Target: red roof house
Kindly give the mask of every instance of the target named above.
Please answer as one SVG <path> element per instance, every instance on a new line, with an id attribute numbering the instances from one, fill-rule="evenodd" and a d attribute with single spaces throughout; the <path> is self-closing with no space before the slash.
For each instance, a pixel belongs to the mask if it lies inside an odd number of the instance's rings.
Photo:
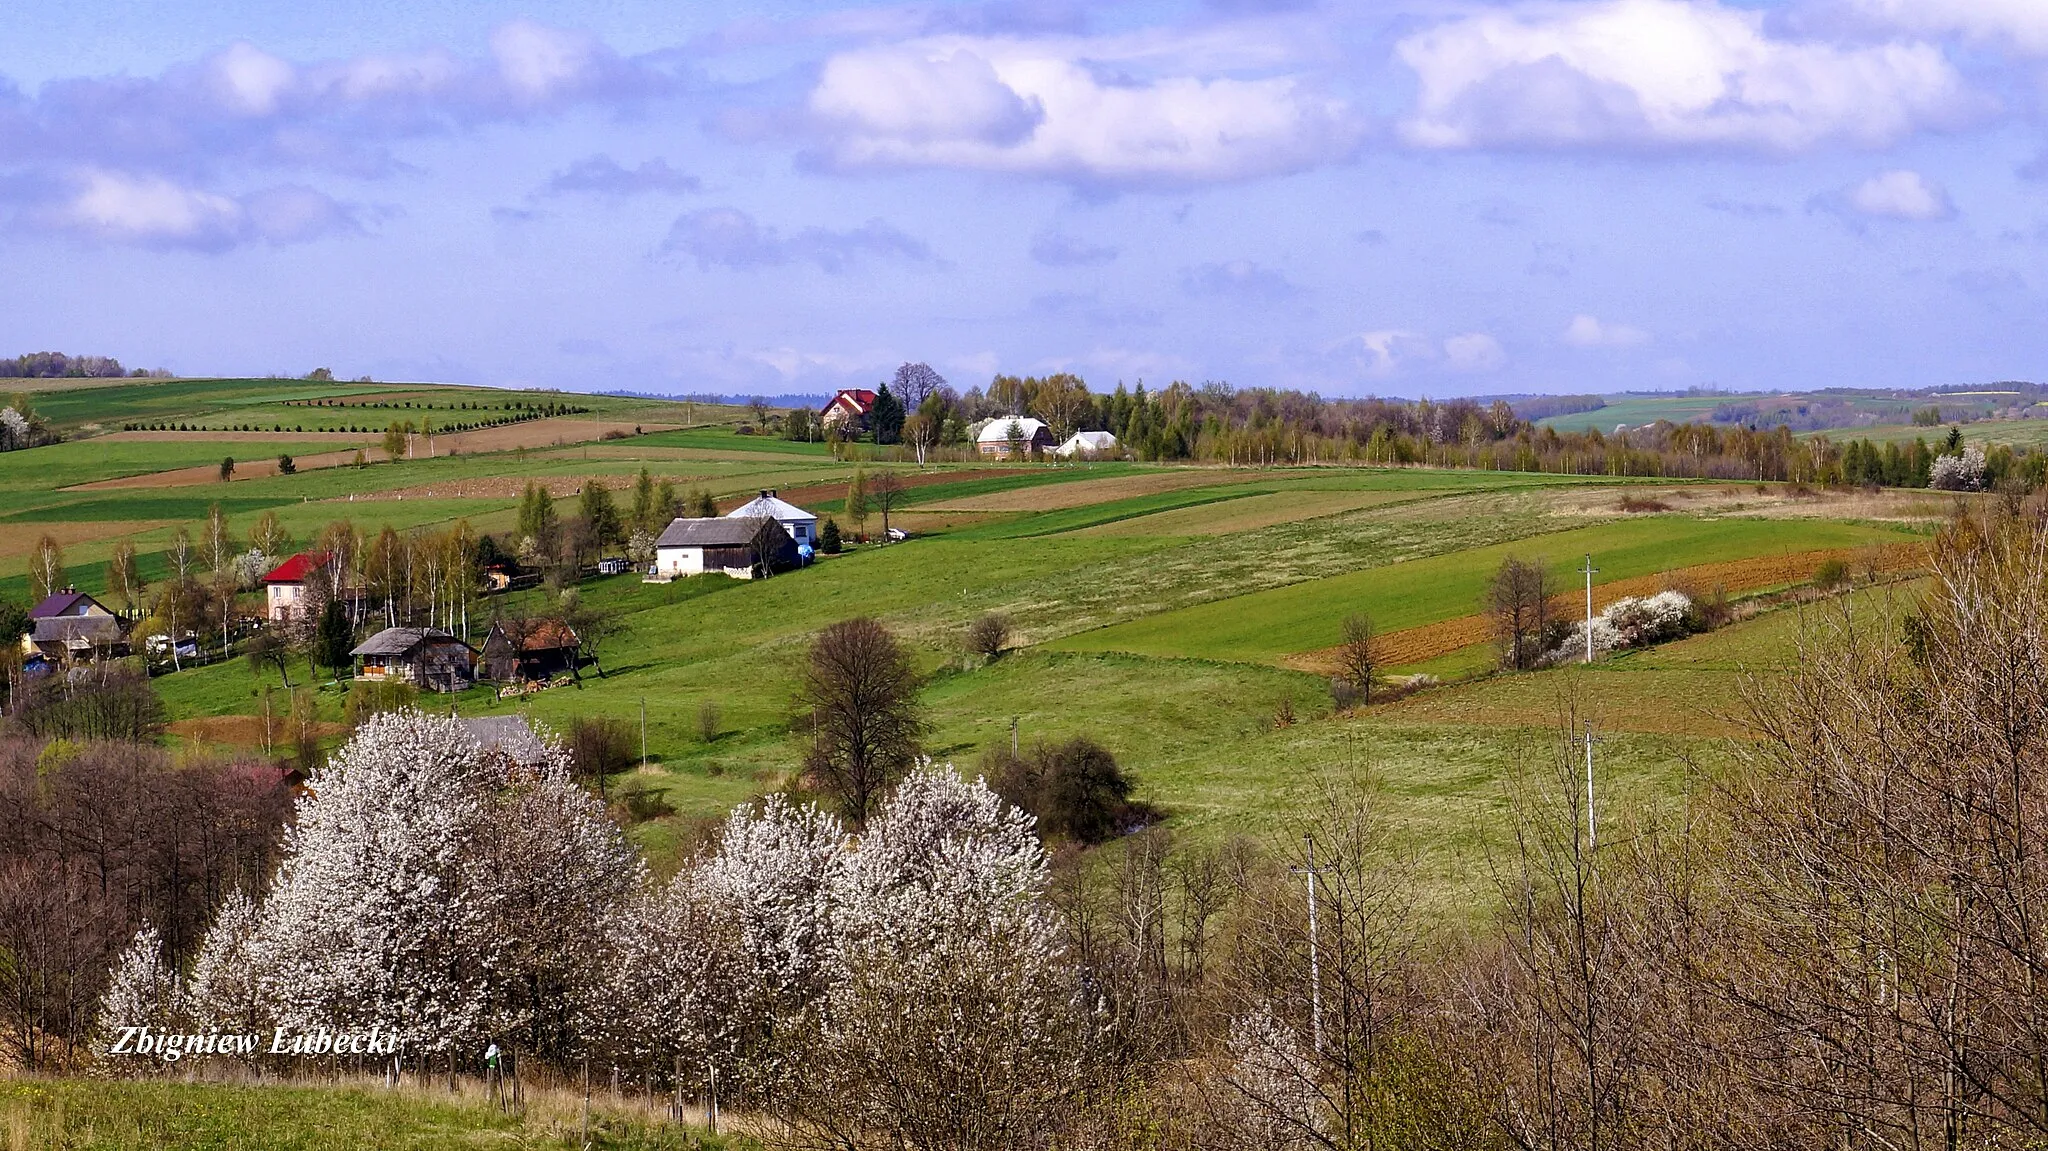
<path id="1" fill-rule="evenodd" d="M 301 552 L 292 556 L 264 575 L 261 580 L 266 589 L 267 617 L 275 622 L 299 617 L 304 610 L 308 580 L 327 562 L 328 556 L 324 553 Z"/>
<path id="2" fill-rule="evenodd" d="M 865 429 L 876 399 L 876 393 L 869 389 L 841 389 L 822 410 L 820 416 L 821 426 L 828 427 L 843 425 L 858 429 Z"/>

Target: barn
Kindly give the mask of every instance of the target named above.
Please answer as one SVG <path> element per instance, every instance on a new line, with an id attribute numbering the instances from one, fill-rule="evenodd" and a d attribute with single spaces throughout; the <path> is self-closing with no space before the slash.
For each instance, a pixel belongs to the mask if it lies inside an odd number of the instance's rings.
<path id="1" fill-rule="evenodd" d="M 356 660 L 356 676 L 364 680 L 407 682 L 425 690 L 456 691 L 467 689 L 474 681 L 476 651 L 453 634 L 430 628 L 403 626 L 387 628 L 377 633 L 349 653 Z"/>
<path id="2" fill-rule="evenodd" d="M 798 564 L 797 544 L 775 519 L 765 516 L 708 518 L 679 518 L 672 521 L 657 540 L 653 580 L 659 581 L 718 572 L 736 578 L 751 580 Z"/>

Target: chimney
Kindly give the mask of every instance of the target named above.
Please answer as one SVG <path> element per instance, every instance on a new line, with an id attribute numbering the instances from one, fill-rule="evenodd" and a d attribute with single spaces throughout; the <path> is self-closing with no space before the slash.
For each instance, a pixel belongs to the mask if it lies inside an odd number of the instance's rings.
<path id="1" fill-rule="evenodd" d="M 767 489 L 759 489 L 759 497 L 763 499 L 769 498 L 773 493 Z"/>

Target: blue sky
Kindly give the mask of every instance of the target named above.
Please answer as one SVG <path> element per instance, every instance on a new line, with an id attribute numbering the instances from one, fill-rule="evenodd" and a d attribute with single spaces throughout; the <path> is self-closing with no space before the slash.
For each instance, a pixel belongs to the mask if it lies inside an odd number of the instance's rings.
<path id="1" fill-rule="evenodd" d="M 17 0 L 0 32 L 0 351 L 89 351 L 185 373 L 336 373 L 497 384 L 774 394 L 874 382 L 903 360 L 928 360 L 962 388 L 1000 372 L 1078 371 L 1095 386 L 1188 379 L 1396 395 L 1726 387 L 1924 386 L 2046 376 L 2048 4 L 2037 0 L 1562 0 L 1552 3 L 1212 0 L 1179 4 L 680 4 L 633 0 L 516 4 L 330 0 L 320 5 Z"/>

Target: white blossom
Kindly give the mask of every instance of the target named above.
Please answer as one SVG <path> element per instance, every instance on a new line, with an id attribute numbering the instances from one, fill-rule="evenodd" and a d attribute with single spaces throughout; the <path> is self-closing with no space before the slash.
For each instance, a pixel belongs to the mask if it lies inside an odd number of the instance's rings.
<path id="1" fill-rule="evenodd" d="M 1295 1030 L 1275 1016 L 1269 1003 L 1262 1003 L 1255 1012 L 1230 1020 L 1229 1047 L 1233 1060 L 1226 1082 L 1244 1097 L 1234 1135 L 1246 1146 L 1282 1151 L 1319 1146 L 1326 1128 L 1318 1085 L 1316 1064 Z"/>
<path id="2" fill-rule="evenodd" d="M 1984 488 L 1986 462 L 1984 453 L 1980 447 L 1969 446 L 1957 454 L 1939 456 L 1934 460 L 1930 473 L 1930 486 L 1936 489 L 1954 491 L 1976 491 Z"/>
<path id="3" fill-rule="evenodd" d="M 260 1029 L 268 1021 L 261 975 L 253 949 L 260 921 L 258 904 L 238 889 L 223 902 L 205 936 L 186 984 L 185 1005 L 194 1025 L 243 1032 Z"/>
<path id="4" fill-rule="evenodd" d="M 181 986 L 175 972 L 164 963 L 162 935 L 146 922 L 116 958 L 109 972 L 108 984 L 100 1003 L 99 1023 L 102 1034 L 111 1037 L 122 1028 L 147 1026 L 161 1030 L 173 1025 L 179 1014 Z"/>
<path id="5" fill-rule="evenodd" d="M 1668 590 L 1649 597 L 1623 597 L 1610 604 L 1590 621 L 1578 620 L 1562 643 L 1543 657 L 1543 662 L 1551 664 L 1568 663 L 1585 657 L 1589 627 L 1595 659 L 1618 650 L 1660 642 L 1685 634 L 1693 604 L 1689 597 L 1675 590 Z"/>
<path id="6" fill-rule="evenodd" d="M 18 410 L 11 406 L 0 408 L 0 450 L 8 450 L 27 446 L 31 435 L 31 427 L 29 422 Z"/>

